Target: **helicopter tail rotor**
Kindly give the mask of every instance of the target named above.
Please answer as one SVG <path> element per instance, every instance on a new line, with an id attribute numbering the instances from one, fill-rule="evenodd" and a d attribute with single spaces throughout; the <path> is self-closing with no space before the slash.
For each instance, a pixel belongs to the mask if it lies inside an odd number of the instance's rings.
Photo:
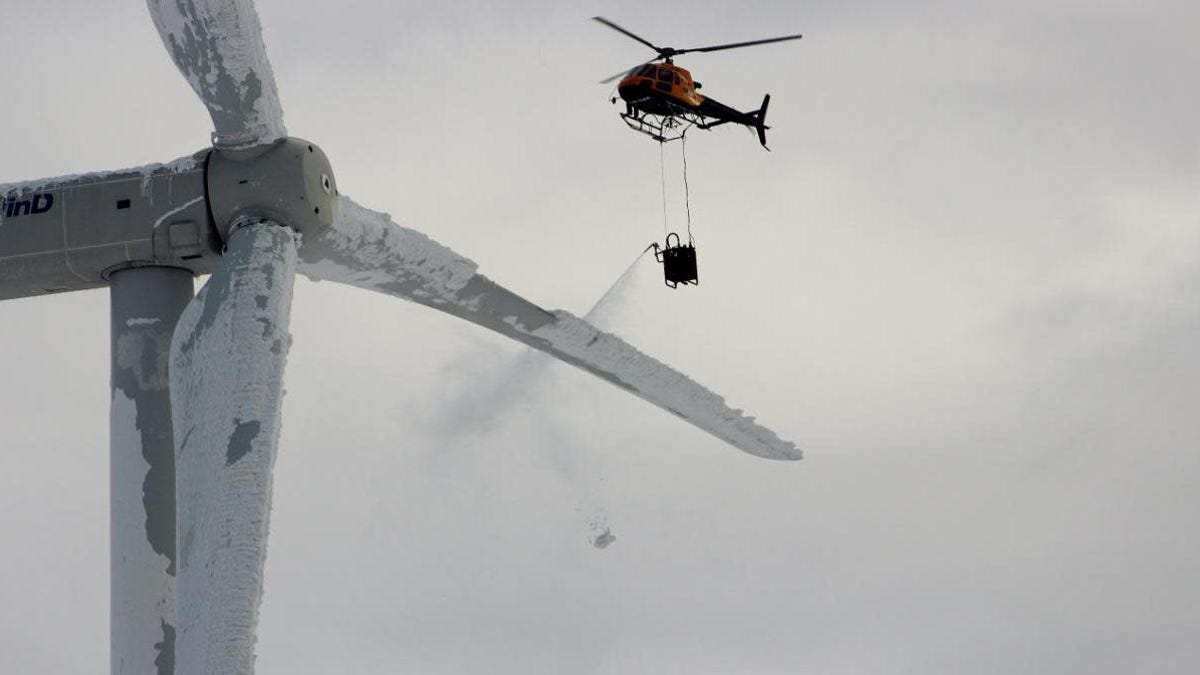
<path id="1" fill-rule="evenodd" d="M 760 142 L 765 149 L 770 150 L 766 144 L 766 131 L 769 127 L 765 125 L 765 119 L 767 110 L 770 100 L 770 95 L 768 92 L 764 97 L 761 107 L 754 113 L 755 123 L 754 125 L 758 135 Z"/>

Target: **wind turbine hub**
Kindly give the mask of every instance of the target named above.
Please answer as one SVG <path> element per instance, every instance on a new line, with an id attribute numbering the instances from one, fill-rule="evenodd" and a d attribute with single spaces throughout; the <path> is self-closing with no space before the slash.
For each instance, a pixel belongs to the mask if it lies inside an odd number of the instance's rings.
<path id="1" fill-rule="evenodd" d="M 337 205 L 338 190 L 330 163 L 320 147 L 306 140 L 288 137 L 266 146 L 245 150 L 214 149 L 209 159 L 207 183 L 213 222 L 223 240 L 227 242 L 233 229 L 247 223 L 271 221 L 287 226 L 299 233 L 315 235 L 332 225 Z"/>

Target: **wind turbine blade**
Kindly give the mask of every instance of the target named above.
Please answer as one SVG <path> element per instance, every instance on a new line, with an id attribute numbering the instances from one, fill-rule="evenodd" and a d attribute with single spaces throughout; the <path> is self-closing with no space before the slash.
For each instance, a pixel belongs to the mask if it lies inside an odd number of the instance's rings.
<path id="1" fill-rule="evenodd" d="M 231 236 L 224 259 L 180 319 L 171 346 L 170 383 L 176 446 L 178 537 L 176 661 L 180 673 L 253 673 L 255 634 L 261 597 L 274 464 L 279 433 L 283 374 L 290 338 L 288 331 L 296 255 L 292 231 L 266 223 L 237 229 Z"/>
<path id="2" fill-rule="evenodd" d="M 266 144 L 286 136 L 282 111 L 271 66 L 264 46 L 260 21 L 252 0 L 146 0 L 150 14 L 170 56 L 208 109 L 215 128 L 214 144 L 220 147 L 242 147 Z"/>
<path id="3" fill-rule="evenodd" d="M 799 459 L 801 454 L 797 447 L 726 404 L 723 398 L 663 363 L 644 354 L 617 337 L 600 331 L 585 321 L 563 311 L 546 311 L 477 273 L 475 264 L 418 232 L 395 225 L 387 215 L 369 210 L 342 196 L 332 226 L 321 235 L 305 237 L 299 255 L 301 272 L 313 279 L 335 281 L 404 298 L 460 317 L 544 352 L 618 386 L 671 413 L 743 451 L 769 459 Z"/>

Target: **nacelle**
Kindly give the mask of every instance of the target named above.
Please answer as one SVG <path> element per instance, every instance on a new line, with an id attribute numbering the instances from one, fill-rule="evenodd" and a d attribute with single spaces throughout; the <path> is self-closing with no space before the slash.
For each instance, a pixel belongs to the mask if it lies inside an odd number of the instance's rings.
<path id="1" fill-rule="evenodd" d="M 318 146 L 300 139 L 286 138 L 267 146 L 243 150 L 207 150 L 166 165 L 0 186 L 0 300 L 105 286 L 111 274 L 127 268 L 150 266 L 183 268 L 197 275 L 211 273 L 233 228 L 245 223 L 271 221 L 302 234 L 315 235 L 332 224 L 337 204 L 337 188 L 329 162 Z"/>
<path id="2" fill-rule="evenodd" d="M 209 271 L 219 258 L 220 245 L 209 220 L 204 181 L 204 165 L 209 149 L 170 164 L 111 172 L 49 179 L 0 187 L 0 299 L 103 287 L 112 273 L 125 268 L 150 265 L 188 268 L 197 274 Z"/>

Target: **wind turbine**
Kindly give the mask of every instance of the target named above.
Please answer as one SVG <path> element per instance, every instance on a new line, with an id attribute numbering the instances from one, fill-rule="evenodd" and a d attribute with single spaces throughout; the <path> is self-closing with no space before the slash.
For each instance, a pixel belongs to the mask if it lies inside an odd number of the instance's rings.
<path id="1" fill-rule="evenodd" d="M 691 379 L 565 311 L 546 311 L 478 273 L 473 261 L 341 195 L 328 160 L 316 144 L 288 136 L 253 0 L 146 0 L 168 53 L 211 114 L 213 146 L 168 164 L 0 185 L 0 300 L 108 286 L 111 300 L 111 670 L 115 673 L 251 673 L 266 547 L 273 466 L 276 457 L 294 275 L 339 282 L 419 303 L 490 329 L 602 378 L 751 454 L 770 459 L 800 459 L 799 450 Z M 194 277 L 212 275 L 193 298 Z"/>

